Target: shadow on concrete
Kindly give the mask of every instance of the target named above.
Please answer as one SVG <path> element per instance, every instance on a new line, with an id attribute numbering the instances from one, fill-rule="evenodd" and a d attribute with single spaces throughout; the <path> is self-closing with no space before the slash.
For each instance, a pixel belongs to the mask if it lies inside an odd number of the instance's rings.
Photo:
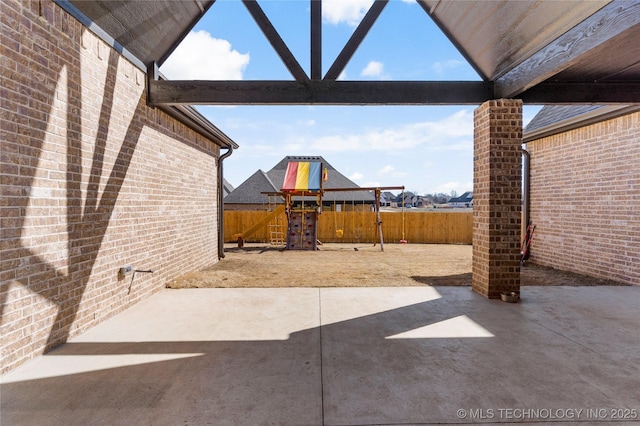
<path id="1" fill-rule="evenodd" d="M 583 275 L 571 272 L 558 270 L 553 268 L 531 263 L 528 263 L 520 269 L 521 277 L 521 286 L 631 286 L 629 284 L 607 279 Z M 420 283 L 435 286 L 472 286 L 472 273 L 457 274 L 442 276 L 411 276 L 410 278 Z"/>
<path id="2" fill-rule="evenodd" d="M 108 321 L 111 332 L 101 332 L 99 325 L 90 338 L 103 341 L 70 342 L 5 377 L 2 387 L 2 424 L 168 424 L 259 425 L 276 424 L 299 425 L 436 424 L 468 423 L 470 412 L 473 422 L 528 422 L 532 419 L 506 418 L 506 409 L 586 409 L 590 407 L 619 407 L 633 409 L 640 398 L 640 356 L 636 351 L 638 340 L 637 298 L 639 289 L 634 287 L 529 289 L 520 305 L 481 298 L 466 288 L 441 287 L 432 299 L 355 317 L 349 313 L 388 308 L 390 292 L 377 293 L 377 289 L 320 289 L 316 303 L 303 307 L 322 324 L 293 332 L 285 339 L 215 340 L 218 328 L 238 328 L 240 333 L 253 326 L 213 312 L 225 309 L 224 295 L 237 289 L 166 290 L 143 305 L 130 308 L 150 317 L 145 324 L 136 324 L 125 314 Z M 164 313 L 175 321 L 175 339 L 160 341 L 152 338 L 168 331 L 154 329 L 157 301 L 164 296 L 165 303 L 195 301 L 191 317 L 201 319 L 197 324 L 182 319 L 178 308 Z M 247 318 L 289 314 L 258 295 L 236 309 L 245 311 Z M 126 341 L 117 341 L 119 332 L 123 336 L 138 328 Z M 189 333 L 197 327 L 203 333 L 197 340 Z M 419 301 L 426 289 L 412 289 Z M 199 307 L 204 298 L 211 314 Z M 583 411 L 579 420 L 591 421 Z M 251 292 L 239 292 L 241 299 Z M 148 334 L 149 341 L 138 340 Z M 312 292 L 319 289 L 295 289 Z"/>
<path id="3" fill-rule="evenodd" d="M 410 278 L 419 283 L 434 286 L 471 286 L 472 282 L 472 273 L 461 273 L 463 274 L 458 274 L 442 276 L 411 276 Z"/>

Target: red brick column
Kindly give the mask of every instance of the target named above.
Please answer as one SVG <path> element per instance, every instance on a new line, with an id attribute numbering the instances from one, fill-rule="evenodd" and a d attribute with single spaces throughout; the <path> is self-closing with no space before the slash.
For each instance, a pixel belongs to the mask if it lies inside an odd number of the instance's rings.
<path id="1" fill-rule="evenodd" d="M 472 286 L 473 290 L 489 298 L 499 298 L 502 291 L 520 291 L 520 242 L 521 210 L 521 178 L 522 100 L 499 99 L 486 102 L 474 111 L 474 188 Z"/>

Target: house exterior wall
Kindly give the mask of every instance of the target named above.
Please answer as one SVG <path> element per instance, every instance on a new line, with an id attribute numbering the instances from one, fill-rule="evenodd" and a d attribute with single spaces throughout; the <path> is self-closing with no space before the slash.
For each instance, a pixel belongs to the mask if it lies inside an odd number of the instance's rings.
<path id="1" fill-rule="evenodd" d="M 543 265 L 596 277 L 606 278 L 640 286 L 640 112 L 630 114 L 530 142 L 525 146 L 531 154 L 531 221 L 536 227 L 531 247 L 531 261 Z"/>
<path id="2" fill-rule="evenodd" d="M 2 339 L 2 374 L 142 300 L 180 274 L 217 263 L 217 161 L 219 147 L 157 109 L 146 107 L 144 74 L 51 1 L 2 0 L 0 16 L 1 33 L 0 76 L 1 151 L 0 332 Z M 136 269 L 154 271 L 118 278 L 119 267 L 130 264 Z"/>
<path id="3" fill-rule="evenodd" d="M 456 202 L 448 203 L 448 206 L 454 208 L 472 208 L 473 206 L 473 201 L 468 201 L 470 202 Z"/>

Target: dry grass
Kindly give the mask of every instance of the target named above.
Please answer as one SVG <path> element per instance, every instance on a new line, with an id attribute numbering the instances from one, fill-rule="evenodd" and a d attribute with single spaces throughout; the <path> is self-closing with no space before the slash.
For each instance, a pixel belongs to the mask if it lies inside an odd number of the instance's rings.
<path id="1" fill-rule="evenodd" d="M 226 257 L 211 268 L 205 270 L 184 275 L 168 283 L 168 288 L 306 287 L 364 287 L 417 286 L 433 285 L 440 286 L 471 286 L 471 259 L 472 247 L 468 245 L 422 244 L 384 244 L 385 252 L 380 251 L 380 245 L 362 244 L 323 244 L 318 251 L 298 251 L 282 250 L 258 244 L 247 244 L 242 250 L 230 244 L 225 249 Z M 622 285 L 618 282 L 593 278 L 534 265 L 528 263 L 522 270 L 522 285 L 565 285 L 572 286 L 595 285 Z"/>

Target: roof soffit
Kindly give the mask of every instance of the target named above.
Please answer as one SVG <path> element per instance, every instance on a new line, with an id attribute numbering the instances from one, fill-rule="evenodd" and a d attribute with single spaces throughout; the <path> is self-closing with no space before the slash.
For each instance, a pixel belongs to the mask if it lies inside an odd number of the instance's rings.
<path id="1" fill-rule="evenodd" d="M 245 104 L 435 104 L 450 105 L 477 104 L 493 98 L 520 97 L 527 103 L 634 103 L 640 98 L 640 63 L 637 59 L 640 34 L 640 2 L 623 0 L 563 1 L 531 0 L 417 0 L 486 82 L 405 82 L 391 81 L 355 82 L 319 79 L 318 73 L 310 79 L 300 73 L 293 82 L 240 81 L 236 82 L 212 81 L 193 89 L 193 82 L 150 80 L 149 85 L 149 105 Z M 201 17 L 209 10 L 215 0 L 161 0 L 147 1 L 125 0 L 53 0 L 62 5 L 71 5 L 146 66 L 161 65 Z M 373 17 L 345 54 L 346 61 L 374 20 L 375 13 Z M 320 56 L 317 46 L 311 49 L 312 59 Z M 375 0 L 380 12 L 387 0 Z M 275 33 L 270 39 L 272 45 L 279 39 Z M 242 0 L 251 8 L 255 0 Z M 268 26 L 268 21 L 258 19 L 258 23 Z M 368 84 L 376 85 L 373 91 Z M 279 52 L 286 51 L 286 45 Z"/>
<path id="2" fill-rule="evenodd" d="M 481 1 L 473 0 L 443 1 L 439 0 L 421 0 L 430 15 L 458 46 L 464 50 L 463 54 L 473 63 L 479 71 L 490 80 L 495 80 L 525 60 L 563 34 L 608 4 L 611 0 L 589 1 L 555 1 L 533 0 L 512 1 L 502 0 Z"/>
<path id="3" fill-rule="evenodd" d="M 536 100 L 536 96 L 545 101 L 537 103 L 554 103 L 562 97 L 564 103 L 633 103 L 640 99 L 640 74 L 633 74 L 634 70 L 638 71 L 638 58 L 632 55 L 621 55 L 616 52 L 629 52 L 637 48 L 640 31 L 640 2 L 629 2 L 622 0 L 614 0 L 591 16 L 556 39 L 495 81 L 495 95 L 502 97 L 518 97 L 524 91 L 522 98 L 526 101 Z M 573 78 L 569 81 L 561 76 L 566 73 Z M 598 63 L 597 69 L 591 64 Z"/>
<path id="4" fill-rule="evenodd" d="M 146 65 L 156 62 L 161 65 L 184 37 L 211 6 L 215 0 L 185 0 L 181 1 L 169 0 L 137 1 L 125 0 L 57 0 L 60 4 L 70 3 L 88 18 Z"/>

